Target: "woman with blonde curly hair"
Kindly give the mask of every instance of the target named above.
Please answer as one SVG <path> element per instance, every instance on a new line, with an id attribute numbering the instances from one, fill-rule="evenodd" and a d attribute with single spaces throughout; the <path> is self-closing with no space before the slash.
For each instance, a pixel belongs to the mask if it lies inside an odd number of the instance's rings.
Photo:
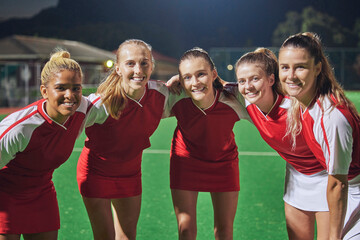
<path id="1" fill-rule="evenodd" d="M 53 54 L 42 70 L 40 91 L 44 98 L 6 117 L 0 124 L 0 240 L 19 240 L 21 235 L 25 239 L 46 239 L 53 240 L 57 239 L 58 230 L 60 226 L 59 212 L 54 184 L 51 179 L 54 170 L 66 161 L 72 152 L 75 141 L 81 131 L 89 103 L 82 95 L 82 72 L 78 63 L 72 59 L 67 51 L 58 51 Z"/>

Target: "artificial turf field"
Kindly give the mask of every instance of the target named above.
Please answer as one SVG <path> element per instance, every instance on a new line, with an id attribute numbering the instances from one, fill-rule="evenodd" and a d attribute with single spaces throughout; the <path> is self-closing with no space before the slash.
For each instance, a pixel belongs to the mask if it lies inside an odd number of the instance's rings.
<path id="1" fill-rule="evenodd" d="M 255 127 L 243 119 L 235 125 L 234 132 L 239 151 L 240 171 L 240 188 L 238 207 L 234 225 L 234 239 L 255 240 L 278 240 L 287 239 L 282 197 L 283 193 L 285 169 L 285 161 L 263 141 Z M 137 240 L 168 240 L 177 239 L 177 225 L 172 203 L 169 185 L 169 152 L 172 135 L 176 124 L 175 118 L 163 119 L 151 139 L 152 146 L 144 152 L 142 166 L 142 177 L 143 185 L 142 206 L 138 225 Z M 53 180 L 57 191 L 61 218 L 61 227 L 59 234 L 59 240 L 92 240 L 92 233 L 87 214 L 77 187 L 76 176 L 76 165 L 85 137 L 84 132 L 81 137 L 76 143 L 72 154 L 68 161 L 55 171 Z M 199 193 L 197 211 L 198 239 L 203 240 L 213 239 L 213 211 L 209 193 Z M 352 100 L 360 112 L 360 92 L 346 92 L 347 96 Z"/>

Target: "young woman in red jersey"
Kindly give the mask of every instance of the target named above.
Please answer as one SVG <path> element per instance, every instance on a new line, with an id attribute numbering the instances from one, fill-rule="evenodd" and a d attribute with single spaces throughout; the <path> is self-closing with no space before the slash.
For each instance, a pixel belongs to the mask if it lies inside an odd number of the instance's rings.
<path id="1" fill-rule="evenodd" d="M 151 46 L 140 40 L 131 39 L 124 42 L 119 46 L 116 54 L 117 58 L 115 67 L 111 73 L 99 87 L 96 94 L 91 94 L 89 98 L 93 104 L 90 110 L 85 129 L 87 137 L 84 147 L 78 162 L 77 177 L 80 192 L 87 210 L 95 239 L 126 239 L 135 239 L 137 224 L 140 212 L 142 187 L 141 182 L 141 162 L 143 149 L 150 147 L 149 138 L 158 126 L 164 110 L 164 106 L 168 95 L 167 87 L 162 82 L 149 80 L 154 66 L 154 62 L 151 51 Z"/>
<path id="2" fill-rule="evenodd" d="M 171 147 L 170 176 L 170 184 L 174 208 L 178 224 L 179 239 L 196 239 L 197 230 L 196 219 L 196 206 L 199 192 L 210 192 L 214 210 L 214 229 L 215 239 L 233 239 L 233 223 L 237 207 L 239 187 L 239 177 L 238 154 L 232 129 L 235 123 L 241 119 L 248 118 L 245 108 L 230 94 L 225 92 L 213 62 L 206 51 L 199 48 L 194 48 L 184 53 L 180 60 L 179 69 L 180 80 L 183 90 L 180 95 L 170 95 L 167 107 L 167 116 L 174 115 L 178 122 L 174 134 Z"/>
<path id="3" fill-rule="evenodd" d="M 235 69 L 238 85 L 238 91 L 246 100 L 246 108 L 254 124 L 259 131 L 263 139 L 287 162 L 286 169 L 285 187 L 284 196 L 286 221 L 289 239 L 314 239 L 315 228 L 314 228 L 316 219 L 317 231 L 317 239 L 328 239 L 329 225 L 329 215 L 326 198 L 327 175 L 325 169 L 318 161 L 307 145 L 302 135 L 297 135 L 296 140 L 297 144 L 295 149 L 292 149 L 291 140 L 289 136 L 285 137 L 286 133 L 286 128 L 287 110 L 290 105 L 290 99 L 284 96 L 282 92 L 278 76 L 278 64 L 276 56 L 270 50 L 263 48 L 259 48 L 252 52 L 245 54 L 236 62 Z"/>
<path id="4" fill-rule="evenodd" d="M 360 239 L 360 137 L 360 117 L 352 102 L 346 98 L 343 90 L 337 82 L 331 67 L 323 51 L 321 41 L 317 35 L 309 32 L 294 35 L 285 40 L 280 49 L 279 56 L 279 75 L 281 83 L 288 94 L 292 97 L 291 106 L 288 111 L 288 135 L 293 139 L 293 145 L 297 147 L 296 138 L 301 130 L 307 143 L 307 144 L 328 173 L 327 198 L 330 214 L 330 239 Z"/>
<path id="5" fill-rule="evenodd" d="M 42 239 L 53 240 L 57 239 L 58 230 L 60 226 L 59 211 L 52 176 L 54 170 L 67 160 L 72 152 L 75 141 L 81 131 L 89 103 L 82 95 L 82 72 L 79 64 L 70 58 L 70 54 L 65 51 L 60 51 L 53 54 L 50 59 L 45 65 L 41 73 L 41 93 L 44 98 L 6 117 L 0 124 L 0 240 L 19 240 L 22 234 L 24 239 Z"/>

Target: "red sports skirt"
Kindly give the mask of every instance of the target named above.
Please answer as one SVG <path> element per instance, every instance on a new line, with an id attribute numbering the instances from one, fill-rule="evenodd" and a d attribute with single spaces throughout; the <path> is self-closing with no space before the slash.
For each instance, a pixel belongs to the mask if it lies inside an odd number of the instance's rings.
<path id="1" fill-rule="evenodd" d="M 24 192 L 16 194 L 0 191 L 0 234 L 28 234 L 45 232 L 58 230 L 60 227 L 60 221 L 58 204 L 54 187 L 53 185 L 51 188 L 47 188 L 40 191 L 25 193 Z"/>
<path id="2" fill-rule="evenodd" d="M 171 189 L 187 190 L 191 191 L 208 192 L 223 192 L 238 191 L 240 190 L 239 177 L 239 171 L 238 158 L 232 160 L 218 161 L 205 161 L 194 158 L 180 157 L 173 155 L 170 162 L 170 185 Z"/>
<path id="3" fill-rule="evenodd" d="M 136 196 L 142 194 L 141 169 L 141 163 L 142 153 L 138 154 L 134 159 L 127 159 L 126 161 L 112 162 L 92 158 L 87 155 L 87 150 L 85 147 L 79 159 L 77 170 L 77 178 L 79 190 L 82 196 L 89 198 L 105 198 L 109 199 L 116 198 L 124 198 Z"/>

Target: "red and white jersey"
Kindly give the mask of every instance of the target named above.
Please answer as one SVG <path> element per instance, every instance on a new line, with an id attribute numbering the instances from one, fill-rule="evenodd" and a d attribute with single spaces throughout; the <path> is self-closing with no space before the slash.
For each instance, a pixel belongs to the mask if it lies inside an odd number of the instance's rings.
<path id="1" fill-rule="evenodd" d="M 189 157 L 209 161 L 217 161 L 233 159 L 237 158 L 238 153 L 234 137 L 233 129 L 235 122 L 241 119 L 250 119 L 243 104 L 240 104 L 234 96 L 227 97 L 223 91 L 217 91 L 214 103 L 208 108 L 204 110 L 198 107 L 193 103 L 191 98 L 186 95 L 183 90 L 180 96 L 170 94 L 170 96 L 165 116 L 173 115 L 177 118 L 178 122 L 172 142 L 172 146 L 171 155 L 175 155 L 179 157 Z"/>
<path id="2" fill-rule="evenodd" d="M 338 103 L 334 97 L 325 96 L 323 101 L 317 100 L 313 102 L 310 106 L 301 113 L 301 117 L 306 140 L 310 148 L 323 166 L 327 169 L 328 173 L 332 175 L 339 174 L 348 175 L 349 179 L 350 180 L 360 174 L 360 119 L 348 108 L 344 105 L 335 105 Z"/>
<path id="3" fill-rule="evenodd" d="M 83 151 L 79 159 L 78 168 L 78 173 L 92 173 L 104 176 L 115 176 L 126 175 L 127 171 L 140 168 L 139 163 L 133 163 L 128 161 L 138 156 L 142 151 L 150 146 L 149 138 L 157 128 L 163 114 L 165 104 L 168 97 L 168 90 L 164 82 L 151 80 L 147 84 L 144 96 L 138 101 L 128 98 L 128 102 L 126 106 L 123 110 L 118 120 L 111 117 L 107 112 L 98 95 L 92 93 L 88 98 L 93 104 L 90 109 L 86 121 L 86 128 L 85 130 L 87 137 Z"/>
<path id="4" fill-rule="evenodd" d="M 311 151 L 302 135 L 298 135 L 296 139 L 296 148 L 292 151 L 292 145 L 289 136 L 284 137 L 286 133 L 286 128 L 287 110 L 290 106 L 290 100 L 282 95 L 277 95 L 277 98 L 272 108 L 266 115 L 254 104 L 251 104 L 246 100 L 246 108 L 254 124 L 257 128 L 264 141 L 271 147 L 278 152 L 278 154 L 298 171 L 303 174 L 310 175 L 317 173 L 325 169 L 318 161 Z"/>
<path id="5" fill-rule="evenodd" d="M 84 125 L 84 121 L 88 107 L 90 103 L 86 98 L 82 97 L 81 104 L 74 114 L 62 125 L 51 119 L 44 110 L 46 100 L 42 99 L 8 116 L 0 123 L 0 190 L 10 193 L 21 192 L 28 190 L 33 191 L 37 189 L 42 189 L 48 186 L 52 186 L 51 180 L 53 171 L 68 159 L 72 152 L 75 141 L 81 132 Z"/>

